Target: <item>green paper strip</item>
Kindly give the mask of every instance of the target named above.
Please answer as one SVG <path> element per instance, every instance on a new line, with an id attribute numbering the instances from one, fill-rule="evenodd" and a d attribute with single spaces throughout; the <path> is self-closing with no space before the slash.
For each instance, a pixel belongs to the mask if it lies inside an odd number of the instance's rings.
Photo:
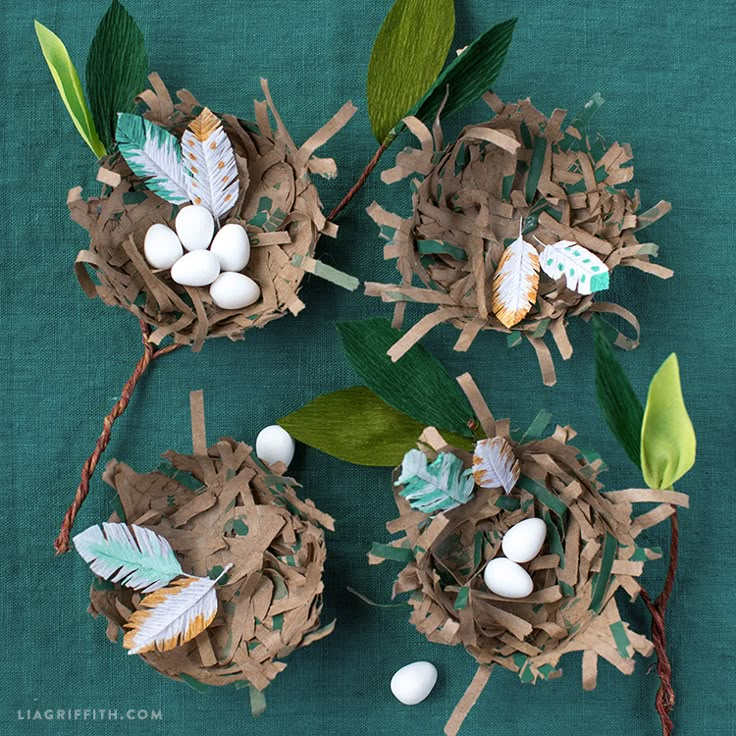
<path id="1" fill-rule="evenodd" d="M 464 586 L 460 588 L 453 606 L 454 610 L 462 610 L 466 608 L 468 604 L 470 590 L 468 586 Z"/>
<path id="2" fill-rule="evenodd" d="M 607 531 L 604 544 L 601 562 L 601 569 L 595 578 L 592 597 L 589 608 L 597 613 L 600 613 L 604 597 L 607 589 L 613 563 L 615 559 L 618 546 L 617 540 Z"/>
<path id="3" fill-rule="evenodd" d="M 436 79 L 445 61 L 454 33 L 455 17 L 453 0 L 396 0 L 386 17 L 377 36 L 372 50 L 367 77 L 367 94 L 368 112 L 372 130 L 379 143 L 383 143 L 389 136 L 392 130 Z"/>
<path id="4" fill-rule="evenodd" d="M 572 127 L 577 130 L 584 140 L 588 125 L 592 117 L 599 108 L 606 102 L 600 93 L 595 93 L 585 105 L 582 110 L 575 115 L 571 123 Z M 582 142 L 567 132 L 559 145 L 560 151 L 565 151 L 577 144 Z"/>
<path id="5" fill-rule="evenodd" d="M 467 261 L 467 253 L 463 248 L 453 245 L 445 241 L 429 240 L 416 240 L 417 250 L 423 255 L 440 254 L 444 254 L 449 255 L 459 261 Z"/>
<path id="6" fill-rule="evenodd" d="M 557 514 L 560 518 L 565 519 L 568 509 L 562 500 L 556 496 L 543 486 L 532 479 L 522 475 L 518 481 L 517 485 L 530 493 L 542 503 Z"/>
<path id="7" fill-rule="evenodd" d="M 380 558 L 403 562 L 409 562 L 414 560 L 414 555 L 411 549 L 401 547 L 401 548 L 374 542 L 371 548 L 371 554 Z"/>
<path id="8" fill-rule="evenodd" d="M 544 163 L 547 144 L 547 139 L 541 136 L 535 139 L 533 152 L 526 182 L 525 193 L 526 203 L 531 204 L 534 199 Z"/>
<path id="9" fill-rule="evenodd" d="M 554 521 L 550 512 L 546 511 L 543 518 L 547 528 L 547 539 L 549 543 L 550 552 L 559 556 L 560 560 L 559 567 L 565 569 L 565 554 L 563 542 L 558 528 Z"/>
<path id="10" fill-rule="evenodd" d="M 118 0 L 114 0 L 101 20 L 90 48 L 86 68 L 86 80 L 91 112 L 101 140 L 108 153 L 113 150 L 115 143 L 115 130 L 118 112 L 133 112 L 135 97 L 146 88 L 148 65 L 148 59 L 143 34 L 133 18 Z"/>
<path id="11" fill-rule="evenodd" d="M 250 685 L 249 689 L 250 697 L 250 704 L 252 716 L 257 717 L 263 714 L 266 709 L 266 703 L 265 694 L 254 686 Z"/>
<path id="12" fill-rule="evenodd" d="M 34 21 L 36 34 L 44 56 L 60 95 L 73 122 L 79 133 L 98 159 L 105 155 L 105 147 L 99 137 L 90 111 L 84 96 L 78 74 L 63 43 L 53 32 L 37 21 Z"/>
<path id="13" fill-rule="evenodd" d="M 696 457 L 696 436 L 683 399 L 677 356 L 673 353 L 664 362 L 651 381 L 641 429 L 641 466 L 645 481 L 651 489 L 671 489 L 674 483 L 687 473 L 694 465 Z"/>
<path id="14" fill-rule="evenodd" d="M 499 508 L 510 511 L 514 511 L 519 509 L 521 507 L 521 503 L 519 499 L 509 496 L 502 495 L 496 500 L 494 505 Z"/>
<path id="15" fill-rule="evenodd" d="M 214 686 L 208 685 L 197 680 L 191 676 L 185 673 L 179 673 L 178 676 L 184 683 L 200 694 L 210 694 L 214 688 Z"/>
<path id="16" fill-rule="evenodd" d="M 630 656 L 628 650 L 631 643 L 628 636 L 624 625 L 622 621 L 617 621 L 609 625 L 617 649 L 620 656 L 628 659 Z"/>
<path id="17" fill-rule="evenodd" d="M 527 430 L 522 436 L 519 442 L 521 444 L 533 441 L 539 440 L 545 431 L 552 419 L 552 415 L 547 410 L 541 410 L 537 415 Z"/>
<path id="18" fill-rule="evenodd" d="M 343 272 L 316 259 L 296 254 L 292 256 L 291 264 L 292 265 L 349 291 L 355 291 L 358 287 L 360 283 L 359 279 Z"/>
<path id="19" fill-rule="evenodd" d="M 393 363 L 387 354 L 390 347 L 402 337 L 401 331 L 394 329 L 386 319 L 374 319 L 337 323 L 346 354 L 357 373 L 369 387 L 386 403 L 426 426 L 430 425 L 468 437 L 473 435 L 467 423 L 473 418 L 472 409 L 457 382 L 452 379 L 440 362 L 419 344 L 414 345 L 397 363 Z"/>
<path id="20" fill-rule="evenodd" d="M 630 383 L 626 374 L 616 358 L 611 344 L 606 334 L 608 326 L 595 315 L 591 320 L 595 347 L 595 378 L 598 402 L 608 426 L 630 459 L 637 467 L 641 467 L 640 447 L 644 410 Z"/>

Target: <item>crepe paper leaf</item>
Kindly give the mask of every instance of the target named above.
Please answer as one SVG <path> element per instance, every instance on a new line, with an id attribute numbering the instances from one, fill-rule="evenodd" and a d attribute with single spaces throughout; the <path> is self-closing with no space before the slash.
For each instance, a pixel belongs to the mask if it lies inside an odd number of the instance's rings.
<path id="1" fill-rule="evenodd" d="M 629 458 L 637 467 L 641 467 L 640 448 L 644 410 L 640 401 L 636 395 L 626 374 L 616 358 L 611 343 L 606 335 L 606 324 L 594 314 L 592 321 L 595 350 L 595 362 L 597 399 L 606 421 L 613 434 Z"/>
<path id="2" fill-rule="evenodd" d="M 103 522 L 101 528 L 97 525 L 90 527 L 73 538 L 75 548 L 96 575 L 105 579 L 145 593 L 151 592 L 163 587 L 176 577 L 184 573 L 168 541 L 163 537 L 148 529 L 135 525 Z"/>
<path id="3" fill-rule="evenodd" d="M 394 468 L 398 465 L 406 452 L 415 446 L 426 425 L 418 422 L 385 403 L 368 388 L 358 386 L 319 396 L 298 410 L 277 421 L 296 440 L 340 459 L 354 464 Z M 464 449 L 472 449 L 472 444 L 466 439 L 445 431 L 444 436 L 448 443 Z"/>
<path id="4" fill-rule="evenodd" d="M 158 590 L 142 599 L 140 608 L 133 613 L 126 625 L 127 631 L 124 636 L 123 647 L 129 650 L 128 654 L 139 654 L 156 650 L 163 652 L 169 651 L 197 636 L 211 624 L 217 614 L 218 602 L 215 586 L 219 579 L 204 578 L 188 576 L 176 580 L 169 586 Z M 220 575 L 221 576 L 233 566 L 229 563 Z"/>
<path id="5" fill-rule="evenodd" d="M 540 259 L 542 271 L 554 281 L 564 276 L 567 288 L 583 295 L 588 295 L 608 288 L 610 283 L 609 269 L 599 257 L 573 241 L 562 240 L 546 246 L 542 252 Z"/>
<path id="6" fill-rule="evenodd" d="M 186 180 L 189 197 L 193 203 L 207 208 L 218 221 L 233 208 L 239 196 L 239 181 L 236 160 L 232 145 L 223 128 L 221 121 L 208 108 L 204 108 L 200 115 L 191 122 L 182 137 L 182 146 L 184 166 L 190 176 Z"/>
<path id="7" fill-rule="evenodd" d="M 145 180 L 146 187 L 171 204 L 181 204 L 190 202 L 186 179 L 188 175 L 182 161 L 180 144 L 176 137 L 163 128 L 154 124 L 140 116 L 119 112 L 116 133 L 116 138 L 120 152 L 135 175 Z"/>
<path id="8" fill-rule="evenodd" d="M 641 466 L 645 482 L 651 489 L 671 489 L 674 483 L 687 473 L 694 465 L 696 457 L 696 436 L 682 396 L 678 357 L 673 353 L 664 362 L 652 379 L 643 418 L 641 436 Z"/>
<path id="9" fill-rule="evenodd" d="M 394 485 L 403 485 L 400 495 L 408 500 L 411 507 L 429 515 L 443 511 L 447 511 L 466 503 L 472 496 L 475 484 L 472 469 L 464 469 L 462 460 L 452 453 L 439 453 L 436 459 L 428 466 L 426 455 L 420 450 L 412 449 L 405 456 L 401 465 L 401 473 Z"/>
<path id="10" fill-rule="evenodd" d="M 78 74 L 63 43 L 53 32 L 37 21 L 34 21 L 35 30 L 44 56 L 60 95 L 75 126 L 79 133 L 98 159 L 106 155 L 105 147 L 99 137 L 90 111 L 83 92 Z"/>
<path id="11" fill-rule="evenodd" d="M 492 287 L 492 309 L 494 314 L 505 327 L 510 328 L 522 321 L 531 309 L 536 299 L 539 282 L 539 256 L 534 246 L 524 240 L 521 234 L 505 250 L 500 260 L 494 276 Z"/>
<path id="12" fill-rule="evenodd" d="M 496 80 L 503 66 L 512 38 L 517 19 L 512 18 L 494 26 L 477 38 L 455 59 L 448 65 L 423 97 L 409 113 L 423 121 L 427 126 L 431 127 L 438 113 L 443 117 L 460 110 L 478 99 L 489 90 Z M 401 127 L 397 126 L 395 133 L 400 132 Z"/>
<path id="13" fill-rule="evenodd" d="M 396 0 L 386 17 L 376 38 L 371 55 L 367 78 L 367 92 L 368 112 L 373 132 L 379 143 L 383 143 L 394 128 L 436 79 L 446 59 L 454 33 L 455 23 L 454 0 Z"/>
<path id="14" fill-rule="evenodd" d="M 133 18 L 118 0 L 113 0 L 98 27 L 89 51 L 86 68 L 86 81 L 91 111 L 101 140 L 109 154 L 114 148 L 117 113 L 122 112 L 132 112 L 135 106 L 135 97 L 147 87 L 148 57 L 142 32 Z"/>
<path id="15" fill-rule="evenodd" d="M 482 488 L 503 488 L 506 495 L 510 494 L 519 479 L 520 473 L 520 466 L 519 461 L 515 456 L 511 445 L 502 436 L 480 440 L 475 446 L 472 469 L 475 482 Z"/>
<path id="16" fill-rule="evenodd" d="M 387 319 L 375 318 L 338 323 L 337 327 L 343 341 L 343 347 L 350 363 L 367 386 L 386 403 L 426 426 L 434 426 L 469 438 L 473 435 L 468 423 L 473 419 L 473 412 L 464 394 L 455 380 L 450 377 L 443 365 L 422 346 L 416 343 L 398 362 L 393 363 L 387 353 L 390 347 L 402 337 L 402 332 L 392 327 Z"/>

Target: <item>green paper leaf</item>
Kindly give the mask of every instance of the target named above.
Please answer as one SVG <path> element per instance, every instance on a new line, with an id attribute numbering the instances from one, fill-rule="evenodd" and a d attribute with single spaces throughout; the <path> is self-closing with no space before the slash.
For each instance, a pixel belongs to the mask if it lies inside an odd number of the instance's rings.
<path id="1" fill-rule="evenodd" d="M 651 380 L 641 431 L 641 466 L 645 481 L 651 489 L 671 489 L 674 483 L 687 473 L 694 465 L 696 456 L 696 436 L 682 396 L 679 368 L 677 357 L 673 352 L 664 362 Z"/>
<path id="2" fill-rule="evenodd" d="M 592 322 L 595 350 L 596 387 L 598 402 L 608 425 L 615 437 L 630 459 L 637 467 L 641 467 L 640 448 L 644 410 L 630 383 L 626 374 L 616 358 L 611 344 L 606 335 L 606 324 L 595 315 Z"/>
<path id="3" fill-rule="evenodd" d="M 386 403 L 421 423 L 423 427 L 430 425 L 468 437 L 473 435 L 467 423 L 473 418 L 473 412 L 464 394 L 455 380 L 451 378 L 441 363 L 419 344 L 412 347 L 397 363 L 393 363 L 386 352 L 403 334 L 392 326 L 386 319 L 375 318 L 361 321 L 342 322 L 337 325 L 348 358 L 358 374 L 372 391 Z"/>
<path id="4" fill-rule="evenodd" d="M 105 155 L 105 148 L 99 137 L 90 111 L 84 96 L 78 74 L 63 43 L 53 32 L 37 21 L 34 21 L 35 29 L 43 54 L 61 97 L 74 124 L 83 139 L 98 159 Z"/>
<path id="5" fill-rule="evenodd" d="M 397 124 L 428 89 L 441 70 L 446 58 L 454 33 L 455 21 L 454 0 L 396 0 L 384 21 L 374 43 L 367 75 L 367 92 L 368 112 L 373 132 L 379 143 L 383 143 Z"/>
<path id="6" fill-rule="evenodd" d="M 86 68 L 86 82 L 91 112 L 101 140 L 108 153 L 114 149 L 117 112 L 132 112 L 134 108 L 134 99 L 147 85 L 148 59 L 143 34 L 133 18 L 118 0 L 113 0 L 98 27 L 89 51 Z"/>
<path id="7" fill-rule="evenodd" d="M 511 18 L 491 28 L 476 39 L 455 59 L 447 66 L 424 96 L 409 113 L 419 118 L 428 126 L 432 125 L 438 112 L 442 106 L 441 116 L 444 117 L 465 107 L 479 98 L 494 84 L 503 66 L 512 38 L 517 19 Z M 447 99 L 443 107 L 442 103 L 447 93 Z M 400 132 L 398 125 L 394 133 Z"/>
<path id="8" fill-rule="evenodd" d="M 406 452 L 414 447 L 425 426 L 385 403 L 368 388 L 360 386 L 321 395 L 298 410 L 280 419 L 278 423 L 297 440 L 330 455 L 354 464 L 385 467 L 395 467 L 399 465 Z M 444 433 L 445 439 L 454 446 L 471 451 L 472 443 L 451 433 Z"/>

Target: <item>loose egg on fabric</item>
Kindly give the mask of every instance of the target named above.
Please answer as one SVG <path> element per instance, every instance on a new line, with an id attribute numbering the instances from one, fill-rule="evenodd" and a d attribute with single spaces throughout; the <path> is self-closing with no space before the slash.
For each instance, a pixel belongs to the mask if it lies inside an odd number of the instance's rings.
<path id="1" fill-rule="evenodd" d="M 176 283 L 186 286 L 198 287 L 210 285 L 216 280 L 220 272 L 219 260 L 208 250 L 195 250 L 185 254 L 175 262 L 171 269 L 171 277 Z"/>
<path id="2" fill-rule="evenodd" d="M 220 274 L 210 287 L 210 295 L 213 301 L 219 308 L 229 310 L 241 309 L 255 303 L 260 297 L 260 288 L 254 280 L 244 274 L 227 271 Z M 205 251 L 212 255 L 217 260 L 216 256 L 209 251 Z"/>
<path id="3" fill-rule="evenodd" d="M 517 563 L 504 557 L 499 557 L 489 561 L 484 571 L 484 582 L 491 592 L 503 597 L 516 599 L 528 596 L 533 591 L 533 582 L 526 570 Z"/>
<path id="4" fill-rule="evenodd" d="M 426 699 L 436 684 L 438 675 L 436 667 L 428 661 L 419 661 L 407 665 L 399 669 L 392 677 L 390 687 L 393 694 L 400 702 L 406 705 L 415 705 Z"/>
<path id="5" fill-rule="evenodd" d="M 278 425 L 270 425 L 261 430 L 256 439 L 256 453 L 257 457 L 268 465 L 272 465 L 279 461 L 284 463 L 288 467 L 292 460 L 295 452 L 295 441 L 288 432 Z"/>
<path id="6" fill-rule="evenodd" d="M 528 518 L 512 526 L 505 534 L 502 541 L 502 551 L 507 558 L 518 563 L 528 562 L 539 554 L 545 541 L 547 531 L 545 522 L 538 518 Z"/>
<path id="7" fill-rule="evenodd" d="M 249 261 L 250 253 L 250 244 L 247 232 L 240 224 L 232 223 L 223 226 L 215 236 L 209 249 L 217 256 L 222 271 L 229 271 L 238 272 L 243 270 Z"/>
<path id="8" fill-rule="evenodd" d="M 182 244 L 174 231 L 164 224 L 158 223 L 153 225 L 147 230 L 144 241 L 144 253 L 146 260 L 153 269 L 170 269 L 183 254 Z"/>
<path id="9" fill-rule="evenodd" d="M 205 207 L 198 205 L 187 205 L 180 210 L 175 221 L 176 232 L 184 248 L 189 251 L 209 248 L 214 232 L 214 221 L 212 215 Z"/>

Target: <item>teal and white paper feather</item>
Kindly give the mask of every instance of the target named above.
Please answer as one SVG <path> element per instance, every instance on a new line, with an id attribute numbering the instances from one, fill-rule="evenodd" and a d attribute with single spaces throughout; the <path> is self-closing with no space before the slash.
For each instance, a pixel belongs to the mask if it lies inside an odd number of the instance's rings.
<path id="1" fill-rule="evenodd" d="M 545 246 L 540 257 L 540 264 L 543 271 L 551 279 L 556 280 L 564 276 L 567 288 L 582 295 L 588 295 L 608 288 L 610 282 L 609 269 L 597 256 L 573 241 L 562 240 L 552 244 Z"/>

